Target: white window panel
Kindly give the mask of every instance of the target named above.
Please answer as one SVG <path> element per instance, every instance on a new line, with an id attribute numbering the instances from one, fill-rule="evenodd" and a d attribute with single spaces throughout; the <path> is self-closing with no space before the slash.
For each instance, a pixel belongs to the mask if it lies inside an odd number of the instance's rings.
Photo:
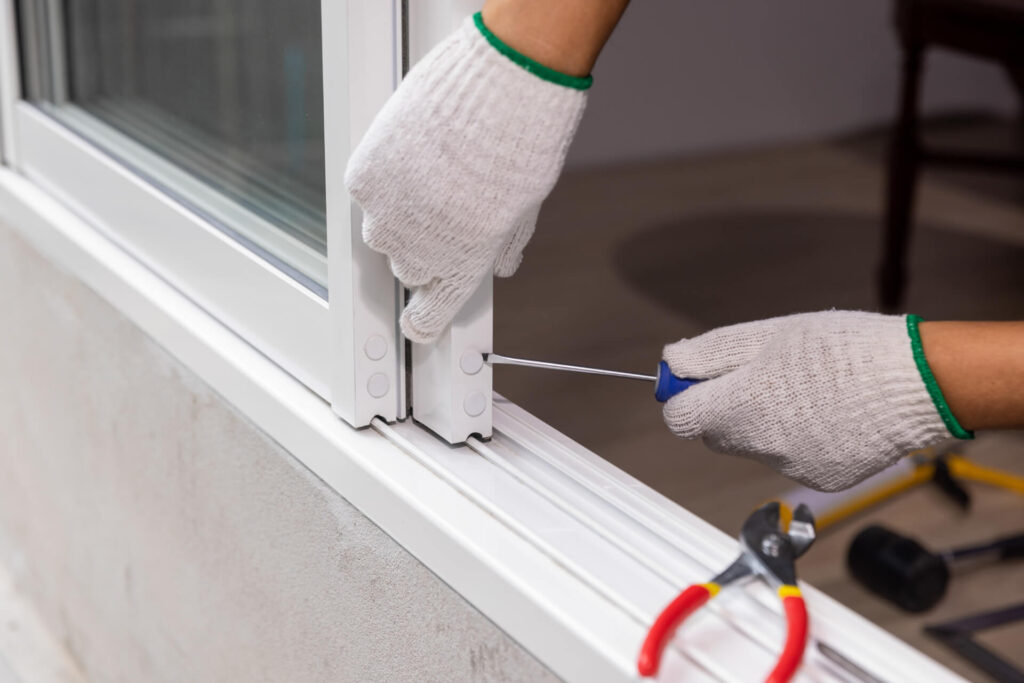
<path id="1" fill-rule="evenodd" d="M 72 131 L 33 106 L 23 102 L 16 105 L 15 117 L 19 136 L 19 171 L 52 193 L 212 313 L 318 393 L 325 395 L 332 360 L 327 302 L 146 181 Z"/>
<path id="2" fill-rule="evenodd" d="M 434 344 L 412 344 L 412 414 L 415 419 L 450 443 L 462 443 L 472 434 L 486 438 L 492 435 L 492 374 L 490 366 L 479 364 L 481 354 L 492 351 L 493 321 L 492 283 L 489 275 L 446 332 Z M 451 33 L 468 16 L 480 9 L 482 3 L 477 0 L 418 0 L 409 4 L 409 41 L 410 62 L 414 63 L 425 55 L 431 47 Z"/>
<path id="3" fill-rule="evenodd" d="M 351 200 L 343 182 L 346 160 L 396 86 L 400 77 L 402 62 L 402 10 L 400 2 L 354 0 L 350 2 L 322 1 L 324 68 L 325 127 L 329 267 L 333 351 L 337 358 L 332 379 L 332 404 L 336 412 L 354 426 L 367 426 L 376 415 L 388 420 L 405 417 L 405 346 L 397 326 L 402 291 L 390 272 L 386 258 L 370 250 L 361 239 L 362 213 Z M 335 73 L 348 74 L 348 93 L 337 87 Z"/>
<path id="4" fill-rule="evenodd" d="M 298 202 L 294 208 L 251 191 L 254 209 L 231 193 L 231 177 L 217 184 L 217 173 L 246 173 L 239 160 L 211 154 L 153 107 L 137 106 L 132 97 L 92 101 L 85 108 L 66 98 L 64 43 L 61 3 L 50 0 L 23 0 L 47 11 L 22 13 L 36 24 L 27 31 L 44 49 L 35 89 L 48 95 L 39 107 L 20 100 L 12 0 L 2 0 L 0 19 L 5 39 L 0 47 L 0 116 L 13 125 L 4 125 L 4 157 L 24 175 L 46 189 L 332 404 L 336 413 L 355 426 L 367 426 L 376 415 L 390 421 L 404 415 L 405 360 L 396 325 L 400 293 L 383 257 L 366 249 L 360 238 L 360 216 L 344 189 L 343 176 L 348 154 L 397 83 L 401 62 L 401 2 L 324 1 L 319 5 L 323 80 L 324 157 L 326 246 L 301 238 L 302 223 L 318 220 Z M 225 27 L 217 16 L 202 16 L 203 21 L 173 27 L 165 37 L 196 39 Z M 243 5 L 224 5 L 225 11 L 248 12 Z"/>

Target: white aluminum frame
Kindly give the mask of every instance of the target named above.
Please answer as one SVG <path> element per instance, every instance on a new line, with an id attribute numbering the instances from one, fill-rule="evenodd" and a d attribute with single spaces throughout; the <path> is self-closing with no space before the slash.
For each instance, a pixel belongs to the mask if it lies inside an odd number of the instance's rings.
<path id="1" fill-rule="evenodd" d="M 273 254 L 285 249 L 289 252 L 289 266 L 301 272 L 296 276 L 306 279 L 313 291 L 326 293 L 327 257 L 287 232 L 281 230 L 272 222 L 238 203 L 215 188 L 109 124 L 72 103 L 66 103 L 59 110 L 58 120 L 89 140 L 103 140 L 103 151 L 117 159 L 131 159 L 134 167 L 144 169 L 147 180 L 178 197 L 185 197 L 205 215 L 223 225 L 230 226 L 232 231 L 255 248 Z"/>
<path id="2" fill-rule="evenodd" d="M 344 497 L 561 678 L 570 681 L 636 681 L 635 658 L 647 627 L 661 608 L 686 583 L 706 580 L 735 557 L 737 542 L 506 401 L 496 398 L 494 437 L 487 443 L 472 438 L 467 446 L 449 447 L 410 421 L 393 425 L 375 419 L 372 430 L 353 430 L 341 422 L 322 399 L 31 181 L 9 170 L 0 170 L 0 223 L 15 230 L 44 255 L 106 299 L 339 494 Z M 676 636 L 666 655 L 658 681 L 758 681 L 769 669 L 782 641 L 783 621 L 776 595 L 759 582 L 724 592 Z M 820 653 L 816 643 L 826 643 L 880 680 L 962 681 L 958 676 L 808 585 L 803 587 L 810 614 L 811 640 L 797 681 L 840 682 L 856 680 Z"/>
<path id="3" fill-rule="evenodd" d="M 412 412 L 415 419 L 452 444 L 465 442 L 472 434 L 488 439 L 492 434 L 492 374 L 490 366 L 480 363 L 481 354 L 493 351 L 493 313 L 492 282 L 489 274 L 446 332 L 433 344 L 412 344 Z M 430 48 L 452 32 L 465 17 L 478 10 L 482 4 L 479 0 L 417 0 L 409 4 L 409 42 L 410 62 L 414 63 L 428 52 Z"/>
<path id="4" fill-rule="evenodd" d="M 14 109 L 16 103 L 21 95 L 21 90 L 16 20 L 13 0 L 3 0 L 0 4 L 0 158 L 6 165 L 14 165 L 17 158 L 17 138 Z"/>
<path id="5" fill-rule="evenodd" d="M 336 413 L 354 426 L 367 426 L 375 416 L 392 421 L 405 415 L 405 352 L 396 328 L 400 294 L 384 257 L 367 249 L 360 238 L 358 209 L 351 205 L 342 179 L 348 154 L 397 83 L 402 57 L 400 46 L 401 1 L 324 0 L 321 4 L 324 88 L 329 302 L 232 238 L 205 218 L 163 192 L 121 162 L 31 104 L 18 100 L 17 35 L 13 22 L 13 0 L 0 0 L 0 27 L 4 41 L 0 49 L 0 117 L 14 125 L 4 125 L 5 160 L 24 175 L 44 187 L 215 316 L 325 399 L 330 400 Z M 239 234 L 253 219 L 238 211 Z M 38 0 L 53 8 L 54 0 Z"/>
<path id="6" fill-rule="evenodd" d="M 17 169 L 28 178 L 47 189 L 154 270 L 216 316 L 314 390 L 325 397 L 332 359 L 327 302 L 255 254 L 68 128 L 25 101 L 15 105 L 15 119 L 19 135 Z"/>
<path id="7" fill-rule="evenodd" d="M 331 382 L 331 400 L 334 411 L 353 426 L 367 426 L 376 415 L 390 421 L 405 417 L 405 345 L 397 327 L 402 293 L 392 275 L 385 257 L 370 250 L 361 239 L 362 213 L 351 200 L 342 180 L 349 151 L 356 146 L 376 114 L 398 84 L 402 62 L 401 39 L 401 1 L 323 0 L 322 5 L 328 241 L 328 270 L 334 364 Z M 336 85 L 338 74 L 347 74 L 347 93 Z"/>

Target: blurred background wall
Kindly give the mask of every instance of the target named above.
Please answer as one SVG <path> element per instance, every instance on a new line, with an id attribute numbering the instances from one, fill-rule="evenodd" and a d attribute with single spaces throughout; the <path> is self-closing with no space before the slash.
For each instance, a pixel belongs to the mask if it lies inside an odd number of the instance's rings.
<path id="1" fill-rule="evenodd" d="M 769 2 L 755 0 L 634 1 L 598 62 L 588 110 L 570 154 L 569 166 L 620 163 L 818 138 L 890 121 L 894 116 L 900 63 L 889 0 L 780 0 Z M 1008 113 L 1017 105 L 1016 96 L 1003 72 L 994 65 L 938 51 L 929 56 L 923 102 L 924 115 L 972 108 Z"/>

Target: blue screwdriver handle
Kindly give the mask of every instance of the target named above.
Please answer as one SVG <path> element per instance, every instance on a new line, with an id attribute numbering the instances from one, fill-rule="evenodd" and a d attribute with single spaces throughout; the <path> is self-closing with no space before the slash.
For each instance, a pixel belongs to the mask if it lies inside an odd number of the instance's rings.
<path id="1" fill-rule="evenodd" d="M 656 380 L 655 397 L 658 402 L 664 403 L 674 396 L 684 391 L 694 385 L 704 380 L 697 379 L 681 378 L 673 375 L 668 365 L 665 361 L 660 361 Z"/>

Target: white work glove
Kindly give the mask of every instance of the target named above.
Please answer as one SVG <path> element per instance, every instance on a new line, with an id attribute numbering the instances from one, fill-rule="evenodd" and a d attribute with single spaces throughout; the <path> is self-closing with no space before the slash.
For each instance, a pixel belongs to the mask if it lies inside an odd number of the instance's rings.
<path id="1" fill-rule="evenodd" d="M 710 378 L 669 399 L 664 408 L 664 420 L 675 434 L 684 438 L 702 437 L 706 445 L 717 452 L 753 458 L 814 489 L 829 491 L 845 489 L 890 465 L 909 452 L 952 437 L 971 438 L 952 415 L 924 357 L 917 330 L 918 318 L 849 311 L 829 311 L 776 318 L 724 327 L 664 347 L 664 359 L 677 377 Z"/>
<path id="2" fill-rule="evenodd" d="M 548 69 L 511 50 L 486 30 L 478 13 L 416 64 L 383 108 L 349 160 L 345 184 L 364 212 L 363 237 L 367 245 L 389 257 L 393 273 L 406 286 L 415 290 L 400 322 L 405 336 L 416 342 L 431 342 L 442 333 L 486 275 L 511 276 L 518 267 L 524 247 L 532 235 L 540 206 L 555 184 L 584 109 L 590 78 L 573 78 Z"/>

